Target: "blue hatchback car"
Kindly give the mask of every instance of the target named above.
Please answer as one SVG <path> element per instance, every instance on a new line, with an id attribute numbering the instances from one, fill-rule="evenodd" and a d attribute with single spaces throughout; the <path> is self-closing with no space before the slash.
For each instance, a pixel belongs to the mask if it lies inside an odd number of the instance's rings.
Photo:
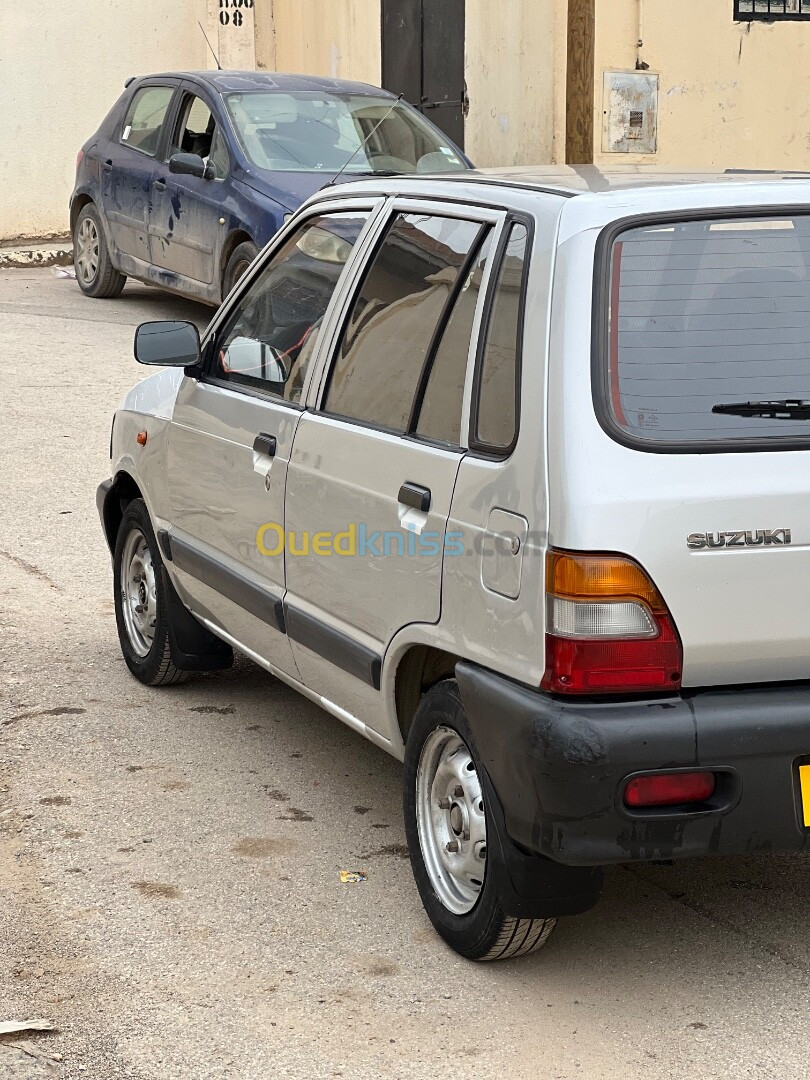
<path id="1" fill-rule="evenodd" d="M 384 90 L 361 83 L 295 75 L 219 71 L 155 75 L 132 80 L 99 129 L 80 151 L 70 213 L 77 281 L 87 296 L 116 297 L 129 277 L 218 305 L 284 221 L 307 197 L 336 178 L 461 170 L 472 166 L 461 150 L 416 110 Z"/>

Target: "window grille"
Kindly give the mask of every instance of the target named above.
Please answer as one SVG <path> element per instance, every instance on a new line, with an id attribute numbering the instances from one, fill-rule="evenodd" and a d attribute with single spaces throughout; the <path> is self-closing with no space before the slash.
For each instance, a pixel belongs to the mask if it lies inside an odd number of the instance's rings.
<path id="1" fill-rule="evenodd" d="M 810 0 L 735 0 L 734 9 L 734 18 L 738 21 L 749 21 L 758 20 L 765 21 L 810 19 Z"/>

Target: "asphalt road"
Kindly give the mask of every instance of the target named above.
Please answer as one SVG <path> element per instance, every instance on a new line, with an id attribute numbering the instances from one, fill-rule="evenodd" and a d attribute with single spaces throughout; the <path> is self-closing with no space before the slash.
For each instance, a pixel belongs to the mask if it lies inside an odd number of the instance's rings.
<path id="1" fill-rule="evenodd" d="M 112 608 L 111 568 L 94 506 L 95 486 L 107 475 L 110 417 L 124 391 L 143 374 L 132 359 L 132 329 L 145 318 L 209 318 L 208 310 L 132 284 L 117 301 L 91 301 L 51 270 L 0 271 L 0 585 L 0 1019 L 52 1018 L 59 1033 L 30 1036 L 31 1047 L 64 1060 L 56 1068 L 0 1042 L 0 1076 L 147 1080 L 280 1077 L 447 1078 L 530 1077 L 534 1080 L 807 1078 L 810 1028 L 810 949 L 807 858 L 758 857 L 612 870 L 601 905 L 585 917 L 563 921 L 545 951 L 527 959 L 482 967 L 461 961 L 436 938 L 421 909 L 404 848 L 398 763 L 249 663 L 175 688 L 149 691 L 130 677 L 119 654 Z M 364 869 L 366 884 L 341 885 L 340 869 Z"/>

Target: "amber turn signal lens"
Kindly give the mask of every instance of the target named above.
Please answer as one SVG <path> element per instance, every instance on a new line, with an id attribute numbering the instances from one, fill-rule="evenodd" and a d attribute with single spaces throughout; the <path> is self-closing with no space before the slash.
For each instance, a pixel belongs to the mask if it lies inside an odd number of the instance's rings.
<path id="1" fill-rule="evenodd" d="M 148 433 L 145 431 L 139 431 L 136 437 L 136 441 L 139 446 L 145 446 L 147 442 L 148 438 Z"/>
<path id="2" fill-rule="evenodd" d="M 653 612 L 660 613 L 667 610 L 662 598 L 654 585 L 642 568 L 629 558 L 612 555 L 589 555 L 560 551 L 550 551 L 547 556 L 546 592 L 557 597 L 576 600 L 593 600 L 636 597 L 646 603 Z"/>

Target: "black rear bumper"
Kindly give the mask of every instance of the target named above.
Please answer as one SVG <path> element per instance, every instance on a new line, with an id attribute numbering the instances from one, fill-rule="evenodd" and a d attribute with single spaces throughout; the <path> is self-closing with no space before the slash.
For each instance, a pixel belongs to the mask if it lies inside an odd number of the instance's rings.
<path id="1" fill-rule="evenodd" d="M 686 693 L 666 699 L 611 702 L 563 701 L 512 682 L 472 664 L 460 663 L 456 670 L 465 708 L 481 760 L 502 806 L 506 833 L 520 847 L 571 867 L 720 854 L 810 851 L 810 828 L 805 827 L 799 779 L 799 764 L 810 764 L 810 683 Z M 678 768 L 708 770 L 718 773 L 717 795 L 698 808 L 629 811 L 621 796 L 627 779 L 635 773 Z"/>

